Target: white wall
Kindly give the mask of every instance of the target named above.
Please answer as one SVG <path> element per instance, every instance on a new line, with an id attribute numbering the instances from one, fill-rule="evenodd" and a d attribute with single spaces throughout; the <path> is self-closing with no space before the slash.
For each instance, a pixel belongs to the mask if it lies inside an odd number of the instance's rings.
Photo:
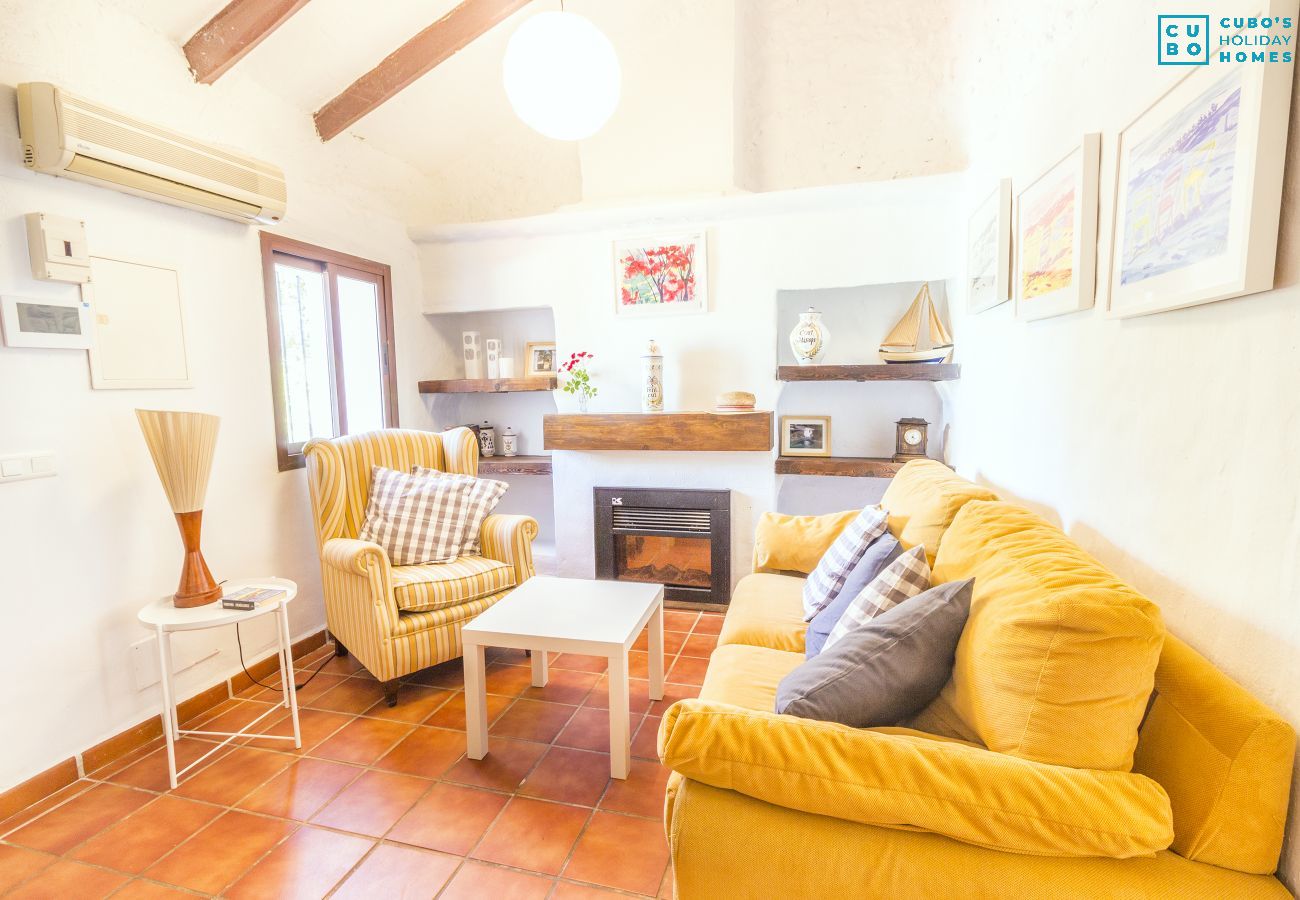
<path id="1" fill-rule="evenodd" d="M 949 24 L 958 7 L 977 5 L 968 0 L 740 0 L 736 12 L 736 124 L 737 184 L 751 191 L 769 191 L 816 185 L 892 179 L 959 171 L 966 165 L 953 60 L 967 37 Z"/>
<path id="2" fill-rule="evenodd" d="M 776 379 L 778 334 L 777 291 L 945 279 L 956 271 L 960 229 L 949 209 L 959 178 L 940 178 L 777 193 L 647 207 L 565 213 L 492 224 L 425 228 L 412 231 L 420 245 L 427 312 L 499 309 L 546 303 L 554 309 L 556 338 L 561 355 L 580 349 L 596 353 L 591 375 L 600 390 L 591 411 L 639 411 L 640 358 L 650 337 L 659 340 L 665 356 L 665 406 L 668 411 L 710 409 L 723 390 L 755 392 L 759 409 L 775 410 L 782 385 Z M 776 508 L 778 482 L 771 453 L 632 453 L 556 451 L 553 474 L 557 551 L 561 574 L 590 575 L 594 569 L 591 524 L 592 486 L 732 488 L 733 492 L 733 554 L 736 577 L 745 573 L 751 556 L 754 518 L 763 511 Z M 686 227 L 707 229 L 711 307 L 707 315 L 631 319 L 615 317 L 611 243 L 615 237 L 669 231 Z M 895 417 L 882 416 L 870 398 L 907 385 L 864 385 L 827 403 L 824 410 L 844 423 L 848 432 L 868 427 L 892 447 Z M 844 361 L 876 361 L 876 346 L 911 298 L 890 296 L 879 334 L 854 348 L 849 326 L 843 344 L 832 346 Z M 843 494 L 827 492 L 814 500 L 826 510 L 847 507 Z M 577 408 L 572 397 L 556 394 L 561 412 Z M 827 478 L 845 489 L 849 480 Z M 938 405 L 931 390 L 926 403 Z"/>
<path id="3" fill-rule="evenodd" d="M 134 618 L 139 606 L 175 589 L 181 560 L 178 533 L 132 413 L 135 407 L 195 409 L 219 414 L 222 422 L 204 522 L 204 552 L 217 579 L 274 573 L 297 580 L 302 590 L 290 613 L 295 636 L 317 631 L 325 625 L 304 472 L 277 472 L 259 245 L 255 228 L 22 169 L 12 84 L 48 79 L 80 94 L 200 138 L 223 142 L 287 169 L 290 212 L 279 232 L 393 265 L 400 402 L 404 425 L 429 423 L 415 390 L 425 338 L 416 254 L 396 216 L 425 189 L 419 174 L 360 145 L 323 149 L 310 130 L 310 121 L 231 73 L 213 89 L 192 84 L 177 46 L 108 6 L 57 0 L 46 4 L 0 2 L 0 294 L 75 297 L 75 286 L 35 281 L 30 277 L 22 215 L 37 211 L 85 218 L 92 253 L 157 263 L 178 269 L 187 322 L 194 389 L 174 391 L 92 391 L 83 352 L 0 348 L 0 452 L 54 451 L 59 476 L 0 486 L 0 626 L 13 651 L 0 655 L 0 709 L 11 736 L 0 753 L 0 791 L 158 712 L 158 688 L 136 691 L 129 646 L 148 635 Z M 238 671 L 232 632 L 188 635 L 179 653 L 220 651 L 181 678 L 182 697 Z M 247 631 L 245 649 L 266 644 L 273 630 L 260 626 Z"/>
<path id="4" fill-rule="evenodd" d="M 1013 321 L 1009 304 L 977 316 L 955 315 L 955 335 L 964 371 L 955 393 L 951 456 L 961 471 L 1046 514 L 1097 557 L 1160 604 L 1169 627 L 1296 725 L 1300 723 L 1300 426 L 1296 387 L 1300 379 L 1300 239 L 1295 226 L 1300 154 L 1292 135 L 1276 290 L 1264 294 L 1131 320 L 1106 320 L 1100 308 L 1027 325 Z M 1154 13 L 1184 11 L 1180 6 L 1128 0 L 1083 0 L 1046 4 L 1026 0 L 1005 0 L 993 14 L 965 8 L 954 25 L 969 48 L 960 72 L 971 157 L 980 176 L 1011 175 L 1021 185 L 1087 131 L 1104 130 L 1102 234 L 1108 234 L 1115 134 L 1181 75 L 1154 65 Z M 1282 872 L 1292 890 L 1300 886 L 1300 816 L 1295 795 Z M 1205 10 L 1229 12 L 1230 5 L 1218 2 Z"/>

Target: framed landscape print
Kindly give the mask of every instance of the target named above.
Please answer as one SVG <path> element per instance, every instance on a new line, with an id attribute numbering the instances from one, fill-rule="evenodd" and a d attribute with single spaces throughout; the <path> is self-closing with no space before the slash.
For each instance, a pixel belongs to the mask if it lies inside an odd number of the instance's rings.
<path id="1" fill-rule="evenodd" d="M 1094 304 L 1100 152 L 1100 133 L 1091 133 L 1068 155 L 1020 192 L 1017 199 L 1015 298 L 1017 319 L 1041 319 L 1089 308 Z"/>
<path id="2" fill-rule="evenodd" d="M 831 418 L 827 416 L 782 416 L 780 422 L 780 433 L 781 439 L 780 456 L 831 456 Z"/>
<path id="3" fill-rule="evenodd" d="M 1001 179 L 998 186 L 976 209 L 968 221 L 967 252 L 967 307 L 970 312 L 981 312 L 1011 299 L 1011 239 L 1012 185 L 1010 179 Z"/>
<path id="4" fill-rule="evenodd" d="M 707 250 L 704 232 L 693 232 L 614 241 L 614 251 L 616 315 L 635 316 L 699 313 L 707 312 Z"/>
<path id="5" fill-rule="evenodd" d="M 1290 63 L 1211 65 L 1186 76 L 1120 133 L 1107 314 L 1113 317 L 1137 316 L 1245 295 L 1273 288 L 1292 71 Z"/>

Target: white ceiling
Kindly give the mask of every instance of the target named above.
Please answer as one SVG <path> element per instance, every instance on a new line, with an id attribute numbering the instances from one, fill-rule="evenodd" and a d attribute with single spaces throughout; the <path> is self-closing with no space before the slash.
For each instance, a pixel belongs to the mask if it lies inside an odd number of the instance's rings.
<path id="1" fill-rule="evenodd" d="M 568 9 L 590 18 L 610 37 L 623 64 L 623 100 L 603 132 L 579 144 L 546 139 L 514 117 L 502 86 L 501 63 L 507 41 L 519 23 L 531 15 L 559 8 L 561 0 L 536 0 L 445 61 L 330 142 L 362 141 L 429 177 L 433 207 L 418 214 L 420 223 L 483 221 L 547 212 L 570 205 L 745 190 L 760 191 L 954 171 L 966 165 L 951 101 L 956 97 L 947 24 L 960 0 L 566 0 Z M 209 89 L 246 79 L 301 111 L 305 119 L 414 35 L 449 11 L 459 0 L 311 0 Z M 228 0 L 107 0 L 159 32 L 177 47 L 177 65 L 185 66 L 178 48 Z"/>
<path id="2" fill-rule="evenodd" d="M 500 67 L 506 42 L 519 21 L 559 5 L 539 0 L 491 30 L 358 122 L 334 141 L 361 139 L 448 186 L 448 196 L 460 198 L 461 209 L 447 209 L 442 216 L 473 218 L 474 193 L 490 193 L 495 197 L 532 195 L 515 211 L 494 200 L 494 215 L 537 211 L 537 174 L 547 172 L 554 196 L 545 202 L 554 207 L 580 198 L 580 179 L 575 145 L 547 140 L 522 124 L 512 113 L 501 84 Z M 248 78 L 310 115 L 409 39 L 455 6 L 459 0 L 311 0 L 222 78 Z M 179 46 L 226 4 L 227 0 L 115 0 L 116 4 Z M 479 182 L 470 193 L 454 176 L 470 162 Z M 527 191 L 512 190 L 512 183 L 528 181 Z"/>

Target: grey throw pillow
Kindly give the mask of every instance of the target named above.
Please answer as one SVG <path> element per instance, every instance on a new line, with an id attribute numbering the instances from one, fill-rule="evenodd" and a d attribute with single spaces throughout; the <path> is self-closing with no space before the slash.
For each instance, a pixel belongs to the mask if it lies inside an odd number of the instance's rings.
<path id="1" fill-rule="evenodd" d="M 788 674 L 778 685 L 776 712 L 865 728 L 896 725 L 918 712 L 936 697 L 951 675 L 957 644 L 969 613 L 974 579 L 940 585 L 904 602 L 850 632 L 833 645 Z"/>
<path id="2" fill-rule="evenodd" d="M 871 543 L 862 558 L 849 575 L 842 590 L 836 598 L 815 615 L 810 623 L 805 637 L 807 658 L 811 658 L 820 653 L 827 638 L 838 622 L 848 606 L 877 575 L 904 551 L 894 535 L 886 532 Z"/>

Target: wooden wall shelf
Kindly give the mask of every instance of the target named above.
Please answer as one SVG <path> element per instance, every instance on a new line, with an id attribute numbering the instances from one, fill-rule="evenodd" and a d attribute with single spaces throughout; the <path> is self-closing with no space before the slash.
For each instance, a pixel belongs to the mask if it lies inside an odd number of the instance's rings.
<path id="1" fill-rule="evenodd" d="M 773 416 L 770 410 L 731 414 L 706 412 L 591 414 L 548 414 L 543 418 L 544 448 L 548 450 L 734 451 L 770 451 L 773 446 Z"/>
<path id="2" fill-rule="evenodd" d="M 811 381 L 928 381 L 932 382 L 955 380 L 960 377 L 960 365 L 951 363 L 937 364 L 913 363 L 892 364 L 778 366 L 777 378 L 784 382 Z"/>
<path id="3" fill-rule="evenodd" d="M 519 455 L 512 457 L 497 456 L 489 457 L 480 457 L 478 470 L 480 474 L 510 475 L 550 475 L 552 471 L 552 462 L 550 456 L 530 456 Z"/>
<path id="4" fill-rule="evenodd" d="M 892 478 L 905 464 L 888 458 L 832 457 L 778 457 L 775 464 L 776 474 Z"/>
<path id="5" fill-rule="evenodd" d="M 424 393 L 501 393 L 543 391 L 554 391 L 557 387 L 557 378 L 552 376 L 503 379 L 470 379 L 428 380 L 419 382 L 419 392 Z"/>

